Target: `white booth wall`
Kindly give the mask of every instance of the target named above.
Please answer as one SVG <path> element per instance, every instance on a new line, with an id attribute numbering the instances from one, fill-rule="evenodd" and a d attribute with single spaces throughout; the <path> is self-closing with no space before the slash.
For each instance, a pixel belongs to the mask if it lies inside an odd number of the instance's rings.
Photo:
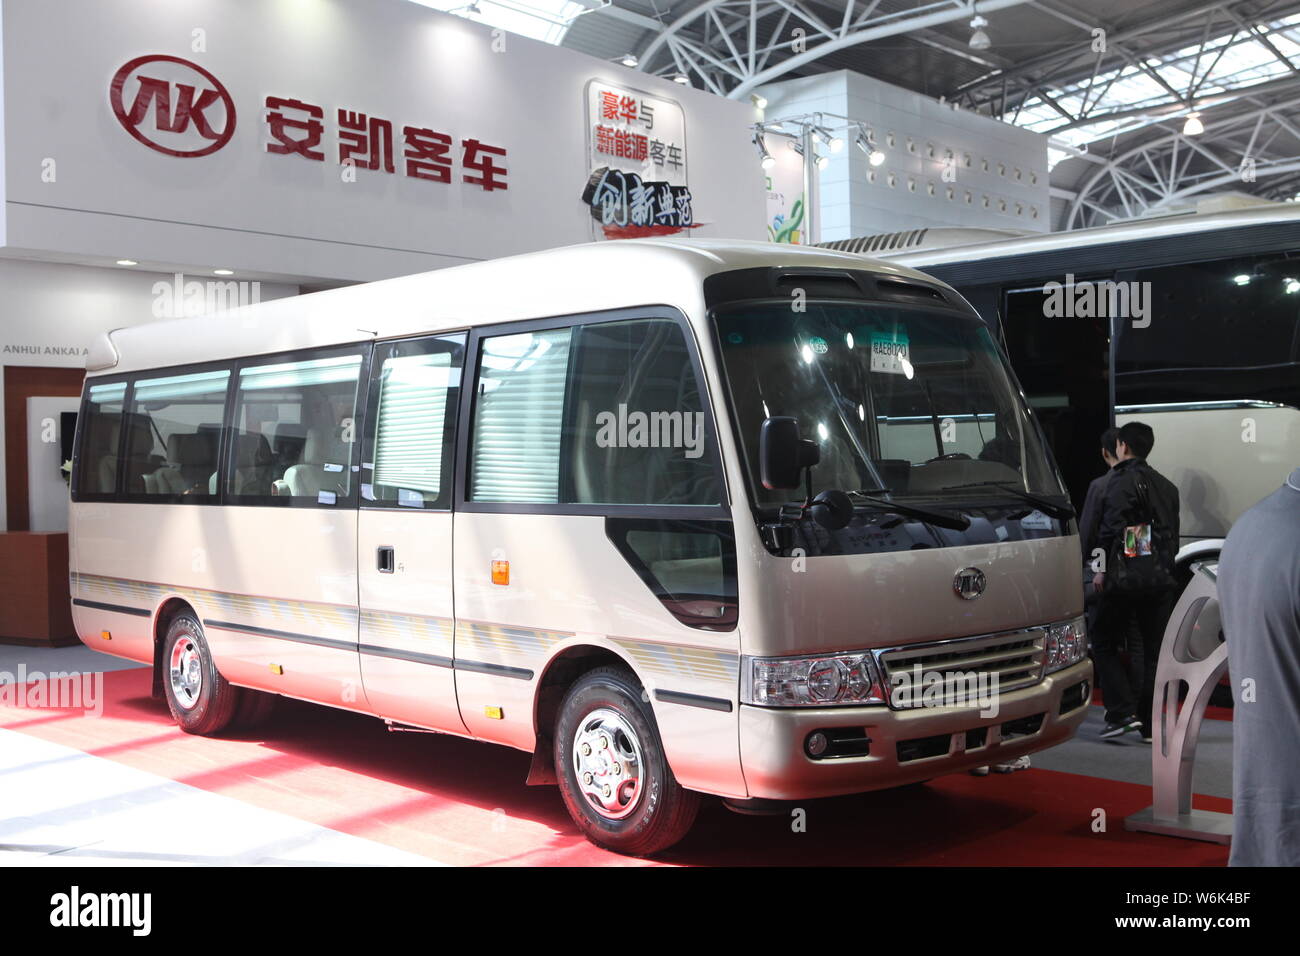
<path id="1" fill-rule="evenodd" d="M 509 34 L 404 0 L 111 0 L 4 0 L 3 9 L 4 241 L 10 248 L 159 263 L 185 262 L 300 280 L 363 281 L 592 240 L 592 215 L 582 196 L 591 168 L 588 84 L 596 80 L 678 103 L 684 116 L 686 172 L 699 236 L 758 239 L 764 235 L 764 186 L 750 140 L 754 108 L 562 48 Z M 172 112 L 177 113 L 177 69 L 210 90 L 227 93 L 236 115 L 229 139 L 204 156 L 177 157 L 144 144 L 116 115 L 109 90 L 117 73 L 138 57 L 177 57 L 191 66 L 155 62 L 147 71 L 171 80 Z M 267 97 L 294 99 L 321 111 L 321 160 L 275 153 Z M 341 109 L 391 123 L 394 171 L 340 165 Z M 413 178 L 405 169 L 403 131 L 409 124 L 452 137 L 451 183 Z M 471 138 L 505 149 L 506 188 L 486 190 L 463 180 L 462 143 Z M 145 137 L 183 145 L 186 137 L 158 132 L 151 103 L 135 128 Z M 120 97 L 129 113 L 140 86 L 134 79 Z M 205 115 L 216 131 L 223 109 L 212 105 Z M 277 108 L 282 115 L 303 119 L 301 110 Z"/>

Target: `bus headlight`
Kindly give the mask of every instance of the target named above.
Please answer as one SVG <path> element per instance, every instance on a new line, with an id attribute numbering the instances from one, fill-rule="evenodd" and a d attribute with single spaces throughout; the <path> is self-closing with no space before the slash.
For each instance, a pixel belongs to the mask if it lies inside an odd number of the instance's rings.
<path id="1" fill-rule="evenodd" d="M 1081 662 L 1087 655 L 1088 645 L 1084 618 L 1080 617 L 1065 623 L 1051 626 L 1047 628 L 1044 642 L 1045 674 L 1049 674 Z"/>
<path id="2" fill-rule="evenodd" d="M 814 657 L 782 658 L 742 657 L 741 703 L 773 707 L 805 707 L 885 703 L 872 652 L 864 651 Z"/>

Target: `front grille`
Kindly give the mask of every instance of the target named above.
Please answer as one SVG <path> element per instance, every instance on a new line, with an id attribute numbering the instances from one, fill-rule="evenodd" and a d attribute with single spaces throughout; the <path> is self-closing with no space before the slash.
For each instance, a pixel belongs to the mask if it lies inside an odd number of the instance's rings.
<path id="1" fill-rule="evenodd" d="M 995 692 L 1001 694 L 1038 683 L 1043 676 L 1045 628 L 1033 628 L 1019 631 L 888 649 L 877 653 L 892 708 L 901 709 L 941 706 L 959 706 Z M 896 692 L 899 688 L 910 689 L 910 694 Z"/>
<path id="2" fill-rule="evenodd" d="M 901 740 L 896 743 L 897 760 L 901 763 L 949 755 L 951 746 L 956 734 L 945 733 L 925 737 Z M 1041 730 L 1046 714 L 1040 713 L 1003 722 L 1000 726 L 997 743 L 1006 743 L 1021 738 L 1035 735 Z M 964 752 L 978 751 L 989 744 L 989 727 L 985 726 L 964 731 Z"/>
<path id="3" fill-rule="evenodd" d="M 948 755 L 951 739 L 951 734 L 941 734 L 928 737 L 899 741 L 896 745 L 898 763 L 904 763 L 920 759 L 924 759 Z"/>

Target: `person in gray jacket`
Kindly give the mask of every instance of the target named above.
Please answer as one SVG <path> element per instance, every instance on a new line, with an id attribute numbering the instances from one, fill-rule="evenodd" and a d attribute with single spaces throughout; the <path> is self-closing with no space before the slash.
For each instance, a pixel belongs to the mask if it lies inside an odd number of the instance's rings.
<path id="1" fill-rule="evenodd" d="M 1234 702 L 1233 731 L 1233 806 L 1234 828 L 1230 860 L 1232 866 L 1300 866 L 1300 471 L 1297 467 L 1281 488 L 1252 507 L 1232 526 L 1221 552 L 1217 578 L 1222 624 L 1227 644 Z"/>

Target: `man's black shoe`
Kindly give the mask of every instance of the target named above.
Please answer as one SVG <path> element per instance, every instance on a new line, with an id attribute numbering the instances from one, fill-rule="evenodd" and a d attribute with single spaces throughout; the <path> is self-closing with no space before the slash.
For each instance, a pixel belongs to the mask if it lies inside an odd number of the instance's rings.
<path id="1" fill-rule="evenodd" d="M 1140 722 L 1135 718 L 1131 717 L 1117 722 L 1107 724 L 1100 733 L 1100 738 L 1106 740 L 1110 740 L 1118 738 L 1129 732 L 1135 732 L 1140 730 Z"/>

